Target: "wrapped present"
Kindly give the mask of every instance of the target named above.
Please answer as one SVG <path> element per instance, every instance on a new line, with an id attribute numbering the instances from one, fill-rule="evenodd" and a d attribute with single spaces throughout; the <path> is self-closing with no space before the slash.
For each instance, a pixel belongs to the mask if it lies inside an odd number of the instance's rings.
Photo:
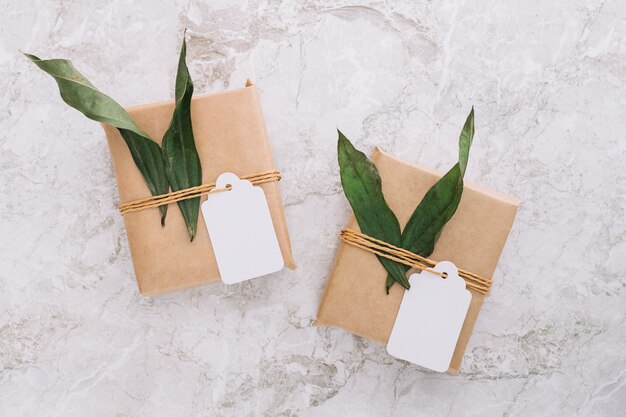
<path id="1" fill-rule="evenodd" d="M 254 86 L 249 80 L 245 87 L 233 90 L 193 98 L 191 108 L 195 144 L 201 161 L 203 182 L 213 182 L 223 172 L 232 172 L 242 177 L 275 170 L 267 134 L 260 106 Z M 168 211 L 165 227 L 161 227 L 159 210 L 155 207 L 124 214 L 127 236 L 140 292 L 145 295 L 154 295 L 218 281 L 220 276 L 213 249 L 201 213 L 198 222 L 198 229 L 195 239 L 191 242 L 180 211 L 173 203 Z M 149 197 L 150 192 L 127 147 L 118 130 L 110 125 L 103 124 L 108 141 L 121 201 L 127 202 Z M 129 113 L 138 126 L 158 142 L 169 126 L 174 108 L 174 101 L 144 105 L 128 109 Z M 295 269 L 278 181 L 269 181 L 260 185 L 265 194 L 285 266 Z"/>
<path id="2" fill-rule="evenodd" d="M 358 335 L 387 345 L 405 290 L 399 285 L 394 285 L 387 296 L 385 289 L 387 272 L 373 254 L 360 248 L 341 242 L 319 308 L 316 324 L 341 328 Z M 462 269 L 484 277 L 492 277 L 516 215 L 519 203 L 517 199 L 472 185 L 466 184 L 456 213 L 444 228 L 430 259 L 451 261 Z M 384 197 L 392 211 L 396 214 L 402 228 L 426 193 L 441 177 L 439 173 L 404 162 L 376 148 L 371 159 L 378 169 L 381 178 Z M 454 374 L 459 372 L 464 353 L 484 299 L 483 294 L 468 287 L 472 295 L 470 305 L 457 342 L 448 371 Z M 360 230 L 353 216 L 346 228 Z"/>

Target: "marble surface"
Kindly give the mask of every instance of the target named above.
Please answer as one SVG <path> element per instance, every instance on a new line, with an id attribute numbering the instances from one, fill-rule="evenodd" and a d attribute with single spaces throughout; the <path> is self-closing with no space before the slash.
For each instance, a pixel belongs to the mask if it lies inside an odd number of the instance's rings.
<path id="1" fill-rule="evenodd" d="M 0 416 L 619 416 L 626 410 L 625 292 L 626 260 L 626 2 L 592 0 L 460 2 L 231 1 L 109 1 L 7 1 L 0 10 Z M 46 57 L 68 57 L 100 88 L 126 106 L 171 98 L 178 50 L 183 29 L 188 27 L 189 61 L 198 94 L 241 86 L 249 76 L 258 85 L 277 166 L 285 173 L 282 188 L 298 269 L 230 287 L 217 284 L 154 298 L 143 298 L 137 292 L 108 151 L 101 128 L 61 102 L 54 83 L 19 54 L 19 49 Z M 339 185 L 335 156 L 336 126 L 369 152 L 375 144 L 407 160 L 444 171 L 454 162 L 459 129 L 471 105 L 476 107 L 477 132 L 466 179 L 524 200 L 494 280 L 496 284 L 481 313 L 459 377 L 426 372 L 389 357 L 383 346 L 336 329 L 312 327 L 317 307 L 349 209 Z"/>

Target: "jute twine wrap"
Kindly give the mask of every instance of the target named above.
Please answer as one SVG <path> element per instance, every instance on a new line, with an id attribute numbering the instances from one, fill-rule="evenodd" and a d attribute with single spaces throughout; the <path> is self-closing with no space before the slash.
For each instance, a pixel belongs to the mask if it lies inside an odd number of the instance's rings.
<path id="1" fill-rule="evenodd" d="M 345 229 L 341 231 L 340 239 L 346 243 L 372 253 L 417 269 L 427 271 L 445 278 L 446 274 L 432 269 L 438 262 L 420 256 L 405 249 L 400 248 L 362 233 L 349 229 Z M 459 274 L 466 282 L 467 288 L 478 292 L 482 294 L 487 294 L 492 284 L 492 280 L 459 268 L 458 270 Z"/>
<path id="2" fill-rule="evenodd" d="M 215 183 L 209 183 L 177 191 L 170 192 L 165 194 L 148 197 L 120 204 L 119 209 L 122 215 L 129 213 L 173 203 L 183 200 L 199 197 L 214 192 L 228 191 L 231 187 L 221 188 L 217 189 Z M 280 172 L 276 170 L 263 172 L 240 177 L 240 179 L 250 181 L 253 185 L 257 185 L 280 180 L 281 176 Z"/>

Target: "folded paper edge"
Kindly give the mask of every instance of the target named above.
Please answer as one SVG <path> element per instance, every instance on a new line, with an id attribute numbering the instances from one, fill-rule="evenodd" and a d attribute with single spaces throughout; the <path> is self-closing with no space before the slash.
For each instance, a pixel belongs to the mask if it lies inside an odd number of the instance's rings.
<path id="1" fill-rule="evenodd" d="M 175 292 L 199 287 L 216 283 L 223 283 L 219 277 L 218 279 L 209 280 L 195 282 L 177 286 L 169 287 L 166 289 L 162 289 L 150 291 L 143 290 L 141 284 L 137 279 L 136 281 L 139 292 L 141 296 L 153 298 L 169 294 Z M 134 268 L 134 262 L 133 265 Z"/>
<path id="2" fill-rule="evenodd" d="M 496 191 L 484 186 L 471 182 L 464 181 L 464 187 L 471 189 L 482 194 L 485 194 L 498 200 L 518 207 L 521 203 L 521 200 L 515 197 Z M 419 164 L 408 162 L 383 150 L 380 147 L 376 146 L 373 153 L 379 153 L 391 159 L 404 164 L 421 170 L 439 177 L 443 175 L 443 173 Z"/>
<path id="3" fill-rule="evenodd" d="M 174 99 L 169 99 L 165 100 L 162 100 L 155 102 L 140 104 L 124 107 L 127 112 L 130 113 L 140 110 L 149 110 L 153 108 L 166 105 L 170 105 L 174 103 Z M 255 87 L 254 83 L 249 79 L 247 79 L 244 87 L 242 87 L 231 89 L 213 92 L 194 96 L 192 100 L 197 99 L 195 100 L 202 99 L 208 97 L 215 96 L 232 93 L 252 87 Z"/>
<path id="4" fill-rule="evenodd" d="M 284 201 L 282 195 L 279 182 L 275 183 L 275 191 L 281 203 L 280 206 L 280 213 L 282 220 L 286 242 L 286 246 L 288 253 L 288 259 L 283 255 L 284 266 L 293 271 L 297 268 L 297 265 L 294 256 L 285 209 Z M 264 135 L 267 139 L 265 143 L 271 164 L 275 170 L 274 155 L 268 133 L 264 115 L 259 96 L 256 88 L 250 79 L 247 79 L 245 88 L 251 88 L 251 92 L 255 96 L 255 100 L 259 119 L 264 123 L 261 123 Z M 276 231 L 276 225 L 274 224 L 274 228 Z"/>

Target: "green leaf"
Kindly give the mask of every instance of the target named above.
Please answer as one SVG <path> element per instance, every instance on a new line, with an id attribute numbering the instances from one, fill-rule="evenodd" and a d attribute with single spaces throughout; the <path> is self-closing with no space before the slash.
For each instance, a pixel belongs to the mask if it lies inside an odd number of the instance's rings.
<path id="1" fill-rule="evenodd" d="M 338 130 L 338 159 L 342 186 L 345 194 L 352 208 L 362 233 L 366 234 L 375 238 L 397 246 L 401 245 L 401 234 L 398 220 L 387 204 L 382 193 L 381 180 L 378 171 L 373 163 L 361 152 L 354 148 L 353 144 Z M 378 256 L 379 261 L 385 268 L 393 279 L 407 289 L 410 287 L 403 265 L 382 257 Z"/>
<path id="2" fill-rule="evenodd" d="M 459 161 L 436 184 L 431 187 L 413 213 L 403 231 L 402 236 L 402 247 L 424 257 L 430 256 L 445 224 L 449 221 L 456 211 L 462 196 L 464 183 L 463 179 L 474 134 L 474 112 L 473 107 L 467 118 L 459 139 Z M 393 284 L 393 279 L 388 277 L 386 287 L 390 288 Z M 404 266 L 404 270 L 408 270 L 409 266 Z"/>
<path id="3" fill-rule="evenodd" d="M 199 185 L 201 184 L 202 178 L 201 164 L 194 141 L 191 116 L 191 100 L 194 88 L 186 63 L 186 44 L 184 36 L 180 54 L 175 89 L 175 107 L 170 125 L 162 140 L 163 158 L 168 179 L 172 190 L 176 191 Z M 184 218 L 192 242 L 197 229 L 198 216 L 200 201 L 200 197 L 191 199 L 179 201 L 178 205 Z"/>
<path id="4" fill-rule="evenodd" d="M 118 128 L 119 132 L 129 148 L 132 158 L 140 172 L 141 172 L 152 195 L 158 195 L 168 193 L 169 187 L 161 148 L 153 141 L 139 135 L 133 131 Z M 162 205 L 157 208 L 159 208 L 161 215 L 161 225 L 165 226 L 165 219 L 168 205 Z"/>
<path id="5" fill-rule="evenodd" d="M 139 128 L 124 108 L 112 99 L 95 88 L 81 73 L 76 70 L 71 61 L 62 59 L 43 60 L 32 54 L 23 54 L 45 72 L 52 76 L 57 82 L 62 99 L 69 105 L 81 112 L 90 119 L 108 124 L 118 128 L 130 151 L 133 159 L 141 173 L 152 195 L 167 193 L 169 188 L 160 147 L 150 136 Z M 161 218 L 161 223 L 164 224 L 167 210 L 167 206 L 160 206 Z"/>

